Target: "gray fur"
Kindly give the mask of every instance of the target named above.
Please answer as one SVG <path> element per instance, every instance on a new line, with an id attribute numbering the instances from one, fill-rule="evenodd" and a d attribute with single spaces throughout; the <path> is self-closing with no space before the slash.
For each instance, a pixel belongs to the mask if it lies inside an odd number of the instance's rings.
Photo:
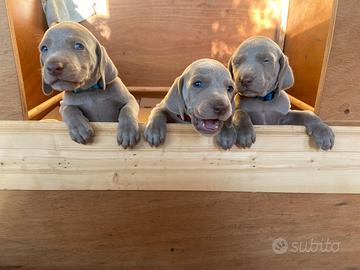
<path id="1" fill-rule="evenodd" d="M 330 128 L 318 117 L 313 113 L 309 111 L 300 111 L 290 110 L 290 102 L 288 97 L 284 90 L 290 88 L 294 83 L 293 73 L 287 58 L 277 44 L 270 39 L 265 37 L 257 36 L 245 40 L 234 53 L 229 62 L 229 69 L 235 82 L 237 90 L 240 94 L 235 99 L 235 111 L 233 117 L 233 123 L 237 132 L 236 144 L 242 147 L 250 147 L 255 141 L 255 133 L 253 125 L 287 125 L 304 125 L 308 135 L 314 139 L 318 147 L 324 150 L 328 150 L 332 148 L 334 143 L 334 134 Z M 269 101 L 264 101 L 256 97 L 264 97 L 273 90 L 275 94 L 273 100 Z"/>
<path id="2" fill-rule="evenodd" d="M 76 142 L 84 144 L 90 142 L 94 135 L 94 131 L 89 122 L 118 122 L 117 143 L 125 148 L 134 146 L 140 139 L 138 123 L 138 117 L 139 107 L 135 99 L 130 93 L 118 76 L 118 71 L 108 55 L 105 49 L 93 35 L 84 27 L 78 23 L 68 22 L 63 22 L 51 27 L 45 34 L 39 46 L 41 56 L 41 60 L 44 94 L 50 95 L 53 90 L 65 91 L 63 100 L 61 102 L 60 112 L 69 130 L 71 138 Z M 80 88 L 85 90 L 98 82 L 102 81 L 103 89 L 74 93 L 73 90 Z M 60 65 L 63 69 L 60 74 L 52 74 L 50 70 L 55 65 Z M 77 50 L 73 47 L 75 43 L 80 43 L 84 46 L 84 50 Z M 42 52 L 41 48 L 45 45 L 49 50 Z"/>
<path id="3" fill-rule="evenodd" d="M 234 91 L 228 91 L 228 89 L 234 89 L 234 85 L 229 72 L 220 62 L 210 59 L 200 59 L 189 65 L 182 74 L 174 82 L 164 99 L 152 110 L 147 123 L 144 134 L 146 140 L 153 146 L 157 146 L 165 142 L 166 134 L 166 122 L 187 123 L 184 119 L 186 115 L 190 116 L 192 124 L 195 130 L 204 135 L 209 136 L 217 136 L 217 142 L 223 149 L 229 149 L 234 144 L 236 135 L 234 127 L 232 125 L 231 120 Z M 217 119 L 220 124 L 218 129 L 213 132 L 208 132 L 200 127 L 204 119 Z M 194 87 L 194 83 L 198 80 L 204 82 L 204 86 L 198 89 Z M 219 106 L 224 109 L 222 113 L 218 113 L 214 110 Z"/>

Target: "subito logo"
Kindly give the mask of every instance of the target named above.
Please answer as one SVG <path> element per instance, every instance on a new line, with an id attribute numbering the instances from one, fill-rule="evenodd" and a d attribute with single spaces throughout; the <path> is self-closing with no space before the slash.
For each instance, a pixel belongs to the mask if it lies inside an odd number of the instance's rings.
<path id="1" fill-rule="evenodd" d="M 289 247 L 287 241 L 285 239 L 281 238 L 276 238 L 278 239 L 273 240 L 272 245 L 272 249 L 275 254 L 285 254 L 288 250 Z"/>

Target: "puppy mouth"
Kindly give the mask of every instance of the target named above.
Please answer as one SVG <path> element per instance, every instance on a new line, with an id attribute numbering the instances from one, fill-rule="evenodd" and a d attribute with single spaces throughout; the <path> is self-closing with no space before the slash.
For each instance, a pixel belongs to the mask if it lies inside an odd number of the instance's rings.
<path id="1" fill-rule="evenodd" d="M 246 97 L 253 97 L 257 96 L 257 93 L 254 92 L 249 90 L 242 90 L 241 89 L 240 94 Z"/>
<path id="2" fill-rule="evenodd" d="M 73 81 L 60 79 L 55 79 L 55 80 L 50 83 L 50 84 L 55 90 L 64 91 L 68 90 L 71 91 L 75 89 L 80 87 L 82 83 L 80 82 Z"/>
<path id="3" fill-rule="evenodd" d="M 248 87 L 244 86 L 239 86 L 238 88 L 240 95 L 244 96 L 245 97 L 253 98 L 254 97 L 266 95 L 266 91 L 265 93 L 257 91 L 256 92 L 253 88 L 252 90 L 248 85 Z"/>
<path id="4" fill-rule="evenodd" d="M 211 136 L 212 135 L 216 135 L 221 129 L 223 125 L 223 121 L 222 121 L 218 119 L 207 119 L 194 116 L 192 118 L 192 123 L 196 130 L 202 134 Z"/>

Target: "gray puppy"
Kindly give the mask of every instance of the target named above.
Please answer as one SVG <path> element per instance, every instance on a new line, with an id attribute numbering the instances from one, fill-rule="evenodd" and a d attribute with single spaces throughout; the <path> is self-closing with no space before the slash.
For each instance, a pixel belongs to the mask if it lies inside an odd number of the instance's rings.
<path id="1" fill-rule="evenodd" d="M 234 144 L 236 136 L 235 130 L 231 123 L 232 107 L 232 103 L 234 95 L 234 83 L 229 72 L 224 65 L 215 60 L 209 59 L 200 59 L 189 65 L 184 71 L 181 76 L 176 79 L 164 99 L 152 110 L 145 129 L 144 136 L 151 146 L 157 146 L 161 144 L 165 141 L 166 133 L 166 122 L 187 123 L 191 123 L 195 130 L 204 135 L 211 136 L 217 135 L 217 141 L 219 145 L 225 149 L 229 149 Z"/>
<path id="2" fill-rule="evenodd" d="M 302 111 L 290 110 L 290 102 L 288 97 L 284 90 L 290 88 L 294 83 L 294 79 L 292 70 L 289 65 L 288 59 L 277 44 L 270 39 L 265 37 L 257 36 L 245 40 L 234 53 L 230 59 L 229 64 L 229 69 L 236 84 L 236 88 L 240 95 L 237 95 L 235 99 L 236 107 L 233 117 L 233 121 L 237 134 L 236 144 L 242 147 L 250 147 L 255 141 L 255 135 L 253 124 L 258 125 L 288 125 L 304 125 L 308 135 L 314 139 L 318 147 L 324 150 L 328 150 L 332 148 L 334 143 L 334 134 L 330 128 L 318 117 L 313 113 L 309 111 Z"/>
<path id="3" fill-rule="evenodd" d="M 65 91 L 63 99 L 61 103 L 60 112 L 69 130 L 71 138 L 76 142 L 84 144 L 90 141 L 95 132 L 89 122 L 119 122 L 117 139 L 118 143 L 125 148 L 133 146 L 140 139 L 138 121 L 138 115 L 139 107 L 135 99 L 130 93 L 118 76 L 118 71 L 108 55 L 105 49 L 94 36 L 93 34 L 80 24 L 71 22 L 64 22 L 53 26 L 47 30 L 39 46 L 40 51 L 43 82 L 43 92 L 49 96 L 53 90 Z"/>

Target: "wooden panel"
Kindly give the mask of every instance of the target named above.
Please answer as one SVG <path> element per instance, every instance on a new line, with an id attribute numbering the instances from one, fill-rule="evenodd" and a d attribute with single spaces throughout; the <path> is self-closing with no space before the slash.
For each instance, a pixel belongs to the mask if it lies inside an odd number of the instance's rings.
<path id="1" fill-rule="evenodd" d="M 185 192 L 65 191 L 60 192 L 38 191 L 0 191 L 0 269 L 42 270 L 49 269 L 76 269 L 169 270 L 200 270 L 259 270 L 286 269 L 298 270 L 360 269 L 360 234 L 359 219 L 360 195 L 286 194 L 260 193 Z M 285 239 L 289 246 L 288 252 L 281 255 L 275 254 L 272 248 L 273 241 L 279 238 Z M 302 252 L 296 252 L 292 245 L 302 246 Z M 322 252 L 316 244 L 323 241 Z M 328 238 L 330 245 L 324 246 Z"/>
<path id="2" fill-rule="evenodd" d="M 213 138 L 205 137 L 198 134 L 188 125 L 174 124 L 168 126 L 167 143 L 156 150 L 143 141 L 133 150 L 124 150 L 116 144 L 117 123 L 94 123 L 96 136 L 92 145 L 79 145 L 71 140 L 63 123 L 21 122 L 10 122 L 0 122 L 0 189 L 54 190 L 74 189 L 79 190 L 188 190 L 227 191 L 331 193 L 360 193 L 360 140 L 360 128 L 334 127 L 336 141 L 334 149 L 329 152 L 320 151 L 312 147 L 303 127 L 289 126 L 256 126 L 257 142 L 251 149 L 243 150 L 235 147 L 230 151 L 219 150 L 214 144 Z"/>
<path id="3" fill-rule="evenodd" d="M 15 0 L 17 1 L 8 0 L 7 4 L 9 8 L 10 19 L 14 26 L 14 30 L 18 51 L 22 77 L 24 85 L 27 106 L 28 110 L 33 108 L 49 98 L 43 94 L 41 90 L 41 76 L 39 54 L 37 47 L 47 26 L 42 12 L 41 1 L 37 0 Z"/>
<path id="4" fill-rule="evenodd" d="M 268 1 L 258 0 L 254 1 L 246 0 L 154 0 L 149 1 L 137 0 L 124 0 L 120 1 L 102 1 L 105 3 L 103 15 L 97 15 L 89 19 L 85 25 L 98 37 L 108 50 L 109 54 L 119 69 L 120 76 L 128 86 L 169 86 L 177 76 L 182 73 L 185 67 L 198 58 L 209 57 L 214 58 L 226 63 L 235 48 L 246 38 L 252 35 L 259 34 L 278 40 L 281 17 L 281 2 L 287 1 L 276 0 Z"/>
<path id="5" fill-rule="evenodd" d="M 329 122 L 345 125 L 360 125 L 360 98 L 358 90 L 360 86 L 359 76 L 360 72 L 360 52 L 358 48 L 360 47 L 360 31 L 359 27 L 360 21 L 360 15 L 359 2 L 355 0 L 343 0 L 337 2 L 337 9 L 332 22 L 332 32 L 327 49 L 317 102 L 315 109 L 318 114 L 324 119 Z"/>
<path id="6" fill-rule="evenodd" d="M 316 99 L 322 66 L 327 39 L 329 31 L 329 25 L 332 13 L 333 0 L 290 0 L 288 20 L 284 50 L 288 57 L 294 72 L 295 80 L 295 86 L 287 91 L 298 99 L 312 106 L 315 106 Z"/>
<path id="7" fill-rule="evenodd" d="M 5 0 L 0 0 L 0 71 L 0 120 L 19 120 L 26 119 L 26 109 L 25 102 L 23 102 L 24 97 L 22 87 L 22 82 L 18 80 L 16 65 L 16 49 L 13 48 L 11 32 L 6 7 Z"/>

